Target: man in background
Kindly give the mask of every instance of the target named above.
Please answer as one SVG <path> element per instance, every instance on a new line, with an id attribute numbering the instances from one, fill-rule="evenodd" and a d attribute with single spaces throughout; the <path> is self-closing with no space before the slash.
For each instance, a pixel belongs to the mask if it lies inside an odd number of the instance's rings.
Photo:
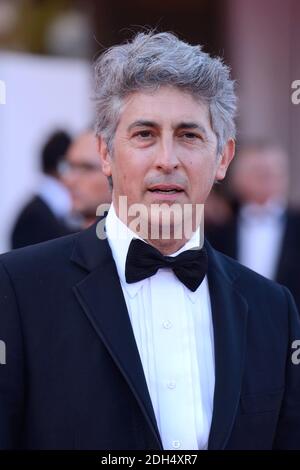
<path id="1" fill-rule="evenodd" d="M 61 181 L 58 172 L 58 165 L 62 161 L 67 150 L 71 142 L 70 136 L 63 131 L 57 131 L 51 135 L 43 147 L 41 156 L 42 174 L 39 188 L 37 194 L 27 203 L 18 216 L 13 229 L 11 239 L 11 244 L 13 249 L 22 247 L 56 238 L 71 233 L 71 232 L 64 220 L 70 212 L 71 208 L 71 203 L 69 193 Z"/>
<path id="2" fill-rule="evenodd" d="M 258 141 L 242 147 L 238 157 L 234 163 L 231 178 L 231 188 L 240 205 L 236 215 L 228 222 L 210 231 L 209 238 L 215 247 L 229 256 L 236 258 L 239 262 L 270 279 L 285 285 L 292 291 L 299 309 L 300 305 L 300 252 L 298 248 L 298 241 L 300 237 L 300 214 L 289 208 L 287 198 L 289 180 L 288 171 L 288 157 L 282 148 L 270 142 Z"/>
<path id="3" fill-rule="evenodd" d="M 62 179 L 71 194 L 73 214 L 79 218 L 79 223 L 82 228 L 86 228 L 92 224 L 96 219 L 96 215 L 97 207 L 102 204 L 111 202 L 111 192 L 107 177 L 103 174 L 101 164 L 99 160 L 97 141 L 92 131 L 88 131 L 78 136 L 74 141 L 69 148 L 66 156 L 66 160 L 62 162 L 59 168 Z"/>

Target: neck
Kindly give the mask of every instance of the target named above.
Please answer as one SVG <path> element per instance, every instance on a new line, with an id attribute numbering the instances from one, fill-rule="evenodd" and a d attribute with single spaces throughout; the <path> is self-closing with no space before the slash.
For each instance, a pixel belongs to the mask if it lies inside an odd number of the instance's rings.
<path id="1" fill-rule="evenodd" d="M 147 239 L 147 242 L 153 246 L 164 255 L 170 255 L 174 253 L 184 246 L 187 241 L 188 240 L 184 238 L 184 239 L 177 240 L 171 239 Z"/>
<path id="2" fill-rule="evenodd" d="M 197 214 L 197 212 L 189 214 L 185 217 L 179 214 L 179 216 L 176 221 L 170 218 L 163 222 L 160 216 L 152 218 L 151 216 L 148 216 L 148 212 L 139 217 L 130 216 L 127 211 L 120 211 L 118 206 L 114 203 L 113 204 L 114 209 L 118 218 L 133 232 L 153 246 L 164 255 L 169 255 L 174 253 L 184 246 L 187 242 L 199 228 L 203 218 L 203 205 L 200 205 L 202 211 Z"/>

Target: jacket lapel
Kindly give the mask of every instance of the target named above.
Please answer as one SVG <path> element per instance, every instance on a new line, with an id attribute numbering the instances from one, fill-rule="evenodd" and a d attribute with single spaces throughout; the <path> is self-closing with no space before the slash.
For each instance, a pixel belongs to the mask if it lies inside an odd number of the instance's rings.
<path id="1" fill-rule="evenodd" d="M 139 405 L 156 439 L 158 448 L 162 448 L 162 445 L 150 397 L 145 378 L 141 361 L 128 314 L 126 305 L 116 268 L 107 240 L 99 240 L 96 234 L 96 223 L 79 235 L 71 257 L 72 261 L 89 271 L 86 277 L 74 287 L 75 294 L 83 310 L 117 366 L 127 382 Z"/>
<path id="2" fill-rule="evenodd" d="M 209 261 L 208 278 L 212 310 L 214 333 L 215 363 L 215 385 L 213 414 L 208 446 L 209 450 L 223 449 L 226 445 L 231 431 L 239 402 L 243 371 L 246 343 L 246 329 L 248 305 L 245 299 L 235 288 L 236 279 L 234 279 L 235 274 L 231 270 L 230 263 L 227 263 L 226 258 L 219 254 L 206 243 Z"/>
<path id="3" fill-rule="evenodd" d="M 290 269 L 291 261 L 290 261 L 294 256 L 294 252 L 293 247 L 297 246 L 297 233 L 294 226 L 293 222 L 293 218 L 290 213 L 286 212 L 283 217 L 282 223 L 284 224 L 284 232 L 282 242 L 280 247 L 280 251 L 278 260 L 275 278 L 276 282 L 286 284 L 286 273 L 289 273 Z"/>

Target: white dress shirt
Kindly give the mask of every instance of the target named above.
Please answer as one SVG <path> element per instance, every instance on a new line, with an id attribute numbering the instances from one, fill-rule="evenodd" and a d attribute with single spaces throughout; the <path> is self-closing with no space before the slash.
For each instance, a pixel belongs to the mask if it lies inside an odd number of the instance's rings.
<path id="1" fill-rule="evenodd" d="M 196 291 L 192 292 L 181 283 L 170 268 L 159 269 L 155 275 L 136 283 L 128 284 L 125 279 L 125 263 L 130 242 L 134 238 L 140 238 L 118 218 L 112 203 L 106 219 L 106 232 L 116 265 L 145 376 L 164 449 L 194 450 L 207 448 L 212 416 L 215 379 L 213 329 L 209 291 L 206 277 Z M 194 236 L 179 250 L 171 256 L 196 246 L 200 235 L 196 231 Z"/>
<path id="2" fill-rule="evenodd" d="M 239 262 L 262 275 L 270 279 L 275 279 L 277 267 L 281 249 L 285 226 L 283 217 L 285 209 L 283 205 L 271 202 L 264 205 L 249 204 L 244 206 L 240 213 L 238 227 L 238 258 Z"/>

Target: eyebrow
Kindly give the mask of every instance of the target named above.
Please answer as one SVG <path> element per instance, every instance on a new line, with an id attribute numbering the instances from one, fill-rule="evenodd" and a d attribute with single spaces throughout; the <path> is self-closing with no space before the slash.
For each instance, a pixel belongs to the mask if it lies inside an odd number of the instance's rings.
<path id="1" fill-rule="evenodd" d="M 138 127 L 159 127 L 158 123 L 154 122 L 155 121 L 143 120 L 138 120 L 136 121 L 135 121 L 131 124 L 128 126 L 127 131 L 131 131 L 133 128 Z"/>
<path id="2" fill-rule="evenodd" d="M 198 123 L 194 122 L 180 122 L 176 127 L 176 129 L 194 129 L 200 131 L 205 137 L 206 139 L 208 136 L 205 127 Z"/>
<path id="3" fill-rule="evenodd" d="M 204 135 L 207 139 L 207 132 L 205 128 L 200 124 L 195 122 L 181 122 L 177 125 L 173 127 L 176 129 L 194 129 L 199 131 L 204 134 Z M 156 128 L 161 126 L 157 123 L 158 122 L 147 120 L 137 120 L 130 124 L 127 129 L 129 133 L 133 128 L 140 127 L 149 127 Z"/>

